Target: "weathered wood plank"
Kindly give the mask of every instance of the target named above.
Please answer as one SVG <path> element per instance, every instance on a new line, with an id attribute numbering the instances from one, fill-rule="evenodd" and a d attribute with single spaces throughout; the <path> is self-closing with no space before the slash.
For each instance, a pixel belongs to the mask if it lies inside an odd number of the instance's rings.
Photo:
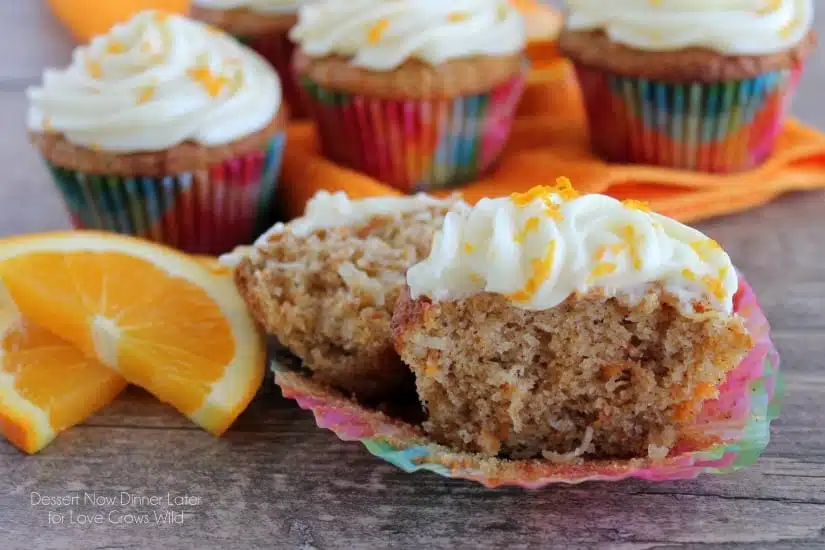
<path id="1" fill-rule="evenodd" d="M 93 429 L 74 429 L 72 439 L 50 448 L 37 460 L 21 462 L 16 468 L 0 467 L 0 474 L 13 487 L 0 496 L 0 503 L 9 524 L 30 530 L 42 526 L 45 537 L 81 530 L 77 527 L 48 525 L 48 509 L 59 513 L 59 506 L 31 507 L 31 491 L 57 496 L 79 491 L 95 491 L 110 495 L 123 491 L 145 495 L 184 493 L 200 497 L 202 504 L 192 510 L 193 515 L 168 534 L 171 540 L 213 542 L 205 533 L 241 542 L 260 540 L 267 532 L 298 544 L 297 535 L 311 536 L 318 545 L 342 547 L 365 541 L 378 548 L 402 539 L 410 546 L 447 547 L 446 540 L 473 540 L 473 534 L 491 547 L 511 540 L 533 545 L 562 540 L 570 544 L 683 542 L 714 543 L 789 541 L 824 543 L 825 511 L 822 493 L 825 465 L 766 458 L 760 475 L 756 469 L 732 476 L 679 483 L 650 484 L 639 482 L 558 487 L 535 494 L 515 489 L 485 490 L 467 482 L 445 481 L 431 474 L 409 476 L 377 462 L 358 445 L 342 444 L 323 431 L 308 437 L 304 433 L 234 434 L 216 443 L 206 434 L 156 429 L 145 435 L 123 428 L 108 429 L 106 445 L 100 445 Z M 114 532 L 125 540 L 143 536 L 138 528 L 95 528 L 101 542 Z M 70 507 L 74 514 L 131 507 L 124 506 L 100 507 L 82 504 Z M 798 482 L 789 485 L 787 474 Z M 295 534 L 295 525 L 306 526 Z M 183 464 L 187 475 L 179 476 Z"/>
<path id="2" fill-rule="evenodd" d="M 69 34 L 49 12 L 43 0 L 29 0 L 24 2 L 5 0 L 0 3 L 0 28 L 3 34 L 3 46 L 0 50 L 0 90 L 19 89 L 40 79 L 44 67 L 57 67 L 67 64 L 70 60 L 72 41 Z"/>
<path id="3" fill-rule="evenodd" d="M 26 132 L 26 98 L 21 90 L 10 91 L 0 88 L 0 164 L 3 168 L 2 183 L 0 183 L 0 236 L 69 227 L 68 217 L 57 190 L 37 152 L 28 142 Z"/>

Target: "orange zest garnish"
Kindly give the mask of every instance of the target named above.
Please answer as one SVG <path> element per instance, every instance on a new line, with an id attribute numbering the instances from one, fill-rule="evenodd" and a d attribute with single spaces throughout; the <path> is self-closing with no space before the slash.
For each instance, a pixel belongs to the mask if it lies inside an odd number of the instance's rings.
<path id="1" fill-rule="evenodd" d="M 91 59 L 87 59 L 86 64 L 86 69 L 88 73 L 92 78 L 97 79 L 101 78 L 102 74 L 102 67 L 100 62 Z"/>
<path id="2" fill-rule="evenodd" d="M 154 96 L 156 88 L 153 86 L 145 86 L 139 89 L 138 94 L 137 103 L 142 104 L 146 103 L 151 100 Z"/>
<path id="3" fill-rule="evenodd" d="M 634 269 L 639 270 L 642 268 L 642 260 L 639 251 L 639 241 L 641 241 L 643 237 L 641 235 L 637 235 L 632 225 L 626 225 L 619 229 L 620 236 L 625 242 L 629 250 L 632 265 Z"/>
<path id="4" fill-rule="evenodd" d="M 592 271 L 588 280 L 590 284 L 596 280 L 596 279 L 604 277 L 611 274 L 615 272 L 617 268 L 617 264 L 610 262 L 601 262 L 596 264 Z"/>
<path id="5" fill-rule="evenodd" d="M 708 275 L 707 275 L 702 278 L 702 281 L 709 293 L 713 295 L 719 300 L 721 301 L 725 299 L 725 292 L 723 282 L 721 279 Z"/>
<path id="6" fill-rule="evenodd" d="M 382 18 L 369 28 L 368 33 L 368 40 L 370 44 L 377 44 L 382 38 L 384 34 L 390 26 L 390 21 L 386 18 Z"/>
<path id="7" fill-rule="evenodd" d="M 608 253 L 616 255 L 624 251 L 627 245 L 623 243 L 616 243 L 611 245 L 602 245 L 597 248 L 593 256 L 593 260 L 597 262 L 602 261 L 606 257 Z"/>
<path id="8" fill-rule="evenodd" d="M 570 200 L 579 196 L 579 195 L 573 188 L 568 178 L 558 178 L 556 185 L 552 186 L 535 186 L 526 192 L 520 193 L 512 193 L 509 198 L 517 207 L 526 207 L 538 199 L 543 201 L 545 209 L 545 213 L 548 218 L 560 221 L 562 220 L 561 207 L 553 199 Z"/>
<path id="9" fill-rule="evenodd" d="M 520 193 L 513 193 L 509 196 L 511 200 L 516 206 L 523 207 L 528 205 L 538 198 L 546 198 L 552 194 L 552 188 L 548 186 L 535 186 L 526 192 Z"/>
<path id="10" fill-rule="evenodd" d="M 206 92 L 212 97 L 217 97 L 230 82 L 228 78 L 222 75 L 215 75 L 206 65 L 200 65 L 187 70 L 187 75 L 194 81 L 201 85 Z"/>
<path id="11" fill-rule="evenodd" d="M 569 178 L 565 177 L 558 177 L 556 183 L 552 188 L 552 192 L 557 194 L 564 200 L 572 200 L 580 196 L 573 186 Z"/>
<path id="12" fill-rule="evenodd" d="M 721 251 L 722 247 L 713 239 L 709 238 L 692 242 L 690 245 L 700 258 L 705 261 L 709 259 L 711 251 Z"/>
<path id="13" fill-rule="evenodd" d="M 126 46 L 123 42 L 112 40 L 107 45 L 106 51 L 110 54 L 120 54 L 126 51 Z"/>
<path id="14" fill-rule="evenodd" d="M 528 218 L 523 229 L 517 233 L 514 237 L 514 241 L 520 244 L 524 243 L 529 233 L 538 229 L 540 221 L 537 217 L 533 216 L 533 217 Z"/>
<path id="15" fill-rule="evenodd" d="M 529 301 L 536 293 L 541 285 L 550 277 L 555 259 L 556 245 L 556 240 L 553 240 L 548 246 L 545 256 L 541 258 L 536 258 L 531 261 L 533 272 L 522 289 L 507 297 L 514 301 L 524 303 Z"/>

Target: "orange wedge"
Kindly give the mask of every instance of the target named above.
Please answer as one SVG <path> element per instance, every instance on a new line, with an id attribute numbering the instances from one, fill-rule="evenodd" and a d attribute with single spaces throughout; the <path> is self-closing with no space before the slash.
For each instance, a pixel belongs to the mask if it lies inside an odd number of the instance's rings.
<path id="1" fill-rule="evenodd" d="M 114 399 L 127 385 L 126 381 L 115 372 L 97 361 L 87 358 L 73 347 L 44 330 L 27 322 L 7 303 L 0 303 L 0 431 L 8 440 L 22 451 L 32 454 L 38 452 L 55 438 L 59 432 L 83 421 L 93 413 Z"/>
<path id="2" fill-rule="evenodd" d="M 0 281 L 18 310 L 26 318 L 73 345 L 87 357 L 94 358 L 170 405 L 216 436 L 223 433 L 253 398 L 264 376 L 265 350 L 263 341 L 235 287 L 230 271 L 200 258 L 194 258 L 168 248 L 134 238 L 103 233 L 77 231 L 0 239 Z"/>
<path id="3" fill-rule="evenodd" d="M 528 47 L 528 53 L 531 45 L 538 42 L 545 42 L 554 41 L 558 36 L 561 31 L 564 24 L 564 17 L 562 13 L 541 1 L 535 0 L 510 0 L 511 4 L 524 16 L 525 31 L 529 42 Z"/>

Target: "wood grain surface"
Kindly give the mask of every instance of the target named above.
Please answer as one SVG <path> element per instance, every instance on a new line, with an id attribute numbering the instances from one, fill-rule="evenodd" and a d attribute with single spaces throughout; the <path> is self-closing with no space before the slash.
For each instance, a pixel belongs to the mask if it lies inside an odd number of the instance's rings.
<path id="1" fill-rule="evenodd" d="M 629 482 L 552 487 L 534 493 L 515 489 L 487 490 L 468 482 L 446 480 L 431 474 L 408 475 L 374 458 L 357 443 L 345 443 L 315 425 L 309 414 L 275 395 L 259 398 L 223 439 L 216 439 L 192 426 L 184 417 L 134 388 L 89 421 L 63 434 L 39 456 L 27 457 L 0 441 L 0 549 L 222 548 L 500 548 L 545 547 L 646 549 L 663 548 L 825 547 L 825 215 L 825 193 L 787 195 L 771 205 L 747 213 L 702 223 L 700 227 L 722 243 L 756 289 L 772 323 L 783 360 L 787 392 L 781 419 L 774 423 L 773 442 L 755 467 L 736 474 L 675 483 Z M 0 0 L 0 162 L 5 180 L 0 184 L 0 235 L 67 227 L 66 215 L 44 169 L 25 137 L 25 88 L 38 80 L 44 67 L 67 63 L 72 45 L 67 33 L 48 16 L 41 0 Z M 825 83 L 825 66 L 819 57 L 811 65 L 795 110 L 800 117 L 825 129 L 821 92 Z M 167 509 L 167 495 L 193 497 L 169 525 L 116 523 Z M 82 497 L 66 506 L 32 504 L 39 496 Z M 161 498 L 162 504 L 121 504 L 121 494 Z M 102 511 L 107 518 L 103 525 L 82 525 L 83 515 Z M 117 500 L 113 505 L 83 503 L 83 492 Z"/>

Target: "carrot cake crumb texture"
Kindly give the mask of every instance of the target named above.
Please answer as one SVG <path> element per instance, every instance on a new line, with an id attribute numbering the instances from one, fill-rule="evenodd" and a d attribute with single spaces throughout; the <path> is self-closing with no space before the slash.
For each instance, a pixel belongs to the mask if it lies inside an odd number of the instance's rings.
<path id="1" fill-rule="evenodd" d="M 342 193 L 321 192 L 310 201 L 304 216 L 285 225 L 279 224 L 261 238 L 253 247 L 243 248 L 223 259 L 236 267 L 236 282 L 258 322 L 303 361 L 315 379 L 365 399 L 387 395 L 410 377 L 409 369 L 402 364 L 392 346 L 390 323 L 394 305 L 405 284 L 405 274 L 408 267 L 428 255 L 433 235 L 455 200 L 438 200 L 425 196 L 350 200 Z"/>
<path id="2" fill-rule="evenodd" d="M 408 271 L 407 286 L 392 319 L 396 348 L 415 374 L 418 393 L 430 416 L 424 428 L 437 440 L 457 448 L 493 456 L 540 457 L 561 461 L 595 457 L 662 457 L 686 434 L 705 400 L 715 398 L 719 385 L 752 345 L 741 318 L 732 312 L 732 298 L 739 284 L 728 255 L 711 239 L 634 201 L 623 202 L 601 195 L 579 195 L 563 177 L 555 184 L 505 198 L 480 201 L 474 208 L 451 211 L 434 239 L 431 255 Z"/>

